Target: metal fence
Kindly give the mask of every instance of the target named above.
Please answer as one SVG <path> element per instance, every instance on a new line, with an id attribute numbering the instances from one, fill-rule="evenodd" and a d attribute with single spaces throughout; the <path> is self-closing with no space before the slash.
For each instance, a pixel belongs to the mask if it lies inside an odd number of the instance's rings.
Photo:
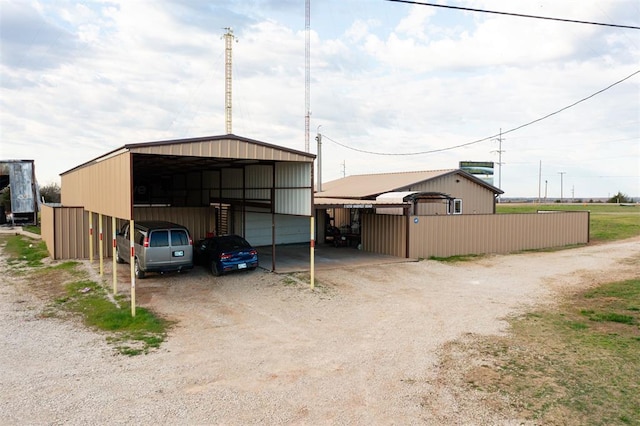
<path id="1" fill-rule="evenodd" d="M 370 214 L 363 217 L 363 249 L 390 255 L 414 258 L 445 257 L 470 254 L 503 253 L 568 246 L 578 244 L 585 244 L 589 242 L 589 211 L 579 212 L 547 212 L 524 214 L 452 215 L 446 216 L 387 216 Z M 408 235 L 409 243 L 405 243 Z"/>

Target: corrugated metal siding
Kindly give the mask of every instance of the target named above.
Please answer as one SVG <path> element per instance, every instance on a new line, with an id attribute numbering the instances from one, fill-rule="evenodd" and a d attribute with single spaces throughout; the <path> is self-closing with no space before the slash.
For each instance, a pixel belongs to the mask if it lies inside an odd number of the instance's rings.
<path id="1" fill-rule="evenodd" d="M 559 247 L 574 244 L 583 244 L 589 242 L 589 212 L 561 212 L 545 214 L 505 214 L 483 215 L 431 216 L 412 217 L 410 225 L 410 258 L 447 257 L 456 255 L 494 253 L 507 253 L 525 250 Z"/>
<path id="2" fill-rule="evenodd" d="M 88 167 L 79 168 L 61 176 L 61 204 L 69 206 L 83 206 L 88 211 L 102 212 L 104 214 L 129 220 L 131 216 L 131 190 L 130 153 L 125 152 L 97 162 Z"/>
<path id="3" fill-rule="evenodd" d="M 113 232 L 111 220 L 111 217 L 103 215 L 102 231 L 103 235 L 102 246 L 103 244 L 103 253 L 105 257 L 111 257 L 112 253 L 112 244 Z M 93 224 L 93 250 L 94 258 L 98 260 L 99 253 L 100 239 L 99 213 L 91 213 Z M 85 211 L 86 228 L 82 230 L 80 238 L 84 238 L 85 243 L 87 246 L 86 253 L 84 254 L 85 258 L 89 258 L 88 246 L 89 248 L 88 237 L 88 221 L 89 213 Z M 118 227 L 118 222 L 116 222 L 116 226 Z"/>
<path id="4" fill-rule="evenodd" d="M 463 200 L 463 209 L 462 214 L 490 214 L 494 212 L 494 206 L 495 200 L 493 192 L 457 174 L 451 174 L 434 179 L 430 181 L 411 186 L 409 190 L 429 192 L 441 192 L 449 195 L 454 198 L 458 198 Z M 446 214 L 446 204 L 427 205 L 428 207 L 420 207 L 419 213 L 422 213 L 426 209 L 429 214 Z"/>
<path id="5" fill-rule="evenodd" d="M 311 163 L 277 163 L 275 166 L 275 194 L 274 207 L 275 213 L 305 216 L 311 216 L 313 190 L 311 186 Z"/>
<path id="6" fill-rule="evenodd" d="M 159 220 L 172 222 L 180 224 L 188 228 L 194 241 L 200 239 L 205 238 L 208 232 L 215 232 L 215 209 L 213 205 L 212 207 L 136 207 L 134 210 L 135 221 L 154 220 Z"/>
<path id="7" fill-rule="evenodd" d="M 55 259 L 55 237 L 54 228 L 55 224 L 54 211 L 55 211 L 53 207 L 42 203 L 41 208 L 41 236 L 43 241 L 44 241 L 50 256 Z"/>
<path id="8" fill-rule="evenodd" d="M 56 207 L 52 209 L 54 242 L 53 247 L 53 256 L 55 260 L 66 259 L 84 259 L 89 257 L 88 232 L 88 215 L 86 215 L 84 209 L 80 207 Z M 52 232 L 47 228 L 47 234 Z"/>
<path id="9" fill-rule="evenodd" d="M 276 147 L 271 147 L 242 140 L 226 139 L 221 140 L 209 141 L 197 141 L 185 143 L 169 144 L 164 145 L 130 146 L 131 152 L 141 154 L 150 154 L 173 155 L 208 157 L 250 159 L 303 162 L 313 162 L 313 158 L 291 152 L 281 150 Z"/>
<path id="10" fill-rule="evenodd" d="M 345 226 L 351 226 L 350 209 L 338 208 L 333 209 L 334 226 L 339 228 Z"/>
<path id="11" fill-rule="evenodd" d="M 406 257 L 406 216 L 401 216 L 364 214 L 360 217 L 362 222 L 361 229 L 361 240 L 363 250 L 400 257 Z"/>
<path id="12" fill-rule="evenodd" d="M 271 189 L 273 186 L 273 166 L 269 165 L 253 165 L 245 167 L 245 199 L 251 201 L 269 201 L 271 197 Z"/>

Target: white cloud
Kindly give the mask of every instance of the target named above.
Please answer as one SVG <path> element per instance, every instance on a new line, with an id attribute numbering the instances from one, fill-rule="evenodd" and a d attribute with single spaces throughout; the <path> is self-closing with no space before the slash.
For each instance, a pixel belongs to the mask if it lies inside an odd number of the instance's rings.
<path id="1" fill-rule="evenodd" d="M 15 26 L 2 29 L 3 56 L 0 100 L 1 158 L 35 158 L 38 177 L 45 183 L 56 179 L 57 174 L 126 143 L 220 134 L 224 133 L 224 27 L 232 26 L 239 41 L 234 44 L 233 125 L 236 134 L 304 150 L 304 9 L 297 4 L 184 2 L 164 1 L 45 2 L 10 2 L 28 35 Z M 633 31 L 454 11 L 384 2 L 378 3 L 351 1 L 314 3 L 311 38 L 311 133 L 320 125 L 326 136 L 357 149 L 390 153 L 441 149 L 473 141 L 534 120 L 580 99 L 635 71 L 640 60 L 640 49 Z M 565 181 L 578 191 L 601 197 L 618 190 L 640 196 L 639 76 L 543 122 L 504 136 L 503 186 L 508 196 L 537 195 L 539 161 L 551 189 L 557 190 L 558 171 L 566 170 Z M 377 156 L 353 152 L 326 139 L 324 146 L 324 180 L 340 177 L 344 161 L 348 174 L 455 167 L 460 160 L 496 160 L 497 143 L 488 141 L 462 148 L 422 156 Z M 625 20 L 637 10 L 631 1 L 608 3 L 592 1 L 491 1 L 461 2 L 472 7 L 599 21 Z M 53 35 L 49 41 L 33 36 L 38 31 Z M 10 41 L 13 56 L 4 56 Z"/>

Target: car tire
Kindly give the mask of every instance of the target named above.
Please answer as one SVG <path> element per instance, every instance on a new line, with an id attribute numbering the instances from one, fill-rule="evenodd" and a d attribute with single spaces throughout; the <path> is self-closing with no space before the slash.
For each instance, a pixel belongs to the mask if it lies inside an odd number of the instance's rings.
<path id="1" fill-rule="evenodd" d="M 140 279 L 146 278 L 145 277 L 145 273 L 140 267 L 138 259 L 136 257 L 134 266 L 135 276 Z"/>
<path id="2" fill-rule="evenodd" d="M 116 245 L 115 251 L 115 255 L 116 263 L 120 264 L 124 263 L 124 261 L 121 257 L 120 254 L 119 249 Z"/>
<path id="3" fill-rule="evenodd" d="M 211 260 L 211 271 L 214 276 L 221 276 L 222 274 L 218 267 L 217 263 L 214 259 L 212 262 Z"/>

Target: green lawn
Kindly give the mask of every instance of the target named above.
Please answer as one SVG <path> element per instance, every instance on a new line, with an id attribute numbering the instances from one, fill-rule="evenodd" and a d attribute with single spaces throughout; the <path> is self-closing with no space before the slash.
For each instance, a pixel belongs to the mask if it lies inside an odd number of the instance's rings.
<path id="1" fill-rule="evenodd" d="M 590 240 L 594 242 L 600 242 L 616 240 L 628 238 L 640 235 L 640 205 L 630 206 L 625 206 L 610 204 L 590 204 L 586 203 L 582 204 L 536 204 L 532 203 L 524 204 L 520 204 L 503 203 L 497 205 L 497 213 L 534 213 L 540 210 L 581 211 L 590 211 Z"/>

